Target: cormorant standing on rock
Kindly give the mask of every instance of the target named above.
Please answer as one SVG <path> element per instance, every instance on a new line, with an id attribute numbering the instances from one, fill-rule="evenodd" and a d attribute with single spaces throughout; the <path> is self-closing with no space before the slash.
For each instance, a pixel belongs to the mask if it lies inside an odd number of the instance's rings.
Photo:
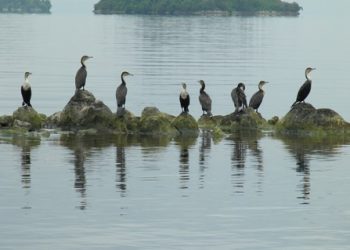
<path id="1" fill-rule="evenodd" d="M 86 56 L 86 55 L 81 58 L 81 65 L 82 65 L 79 70 L 78 70 L 76 74 L 75 81 L 76 90 L 83 88 L 83 91 L 86 82 L 87 74 L 86 68 L 85 61 L 94 57 Z"/>
<path id="2" fill-rule="evenodd" d="M 186 87 L 187 89 L 186 83 L 182 83 L 182 90 L 181 90 L 179 98 L 181 107 L 182 108 L 182 112 L 188 113 L 189 111 L 188 107 L 190 103 L 190 99 L 189 92 L 188 94 Z"/>
<path id="3" fill-rule="evenodd" d="M 117 105 L 118 109 L 117 110 L 117 114 L 118 116 L 122 116 L 124 113 L 126 99 L 127 91 L 126 83 L 124 77 L 129 76 L 134 76 L 125 70 L 121 75 L 121 79 L 122 83 L 117 87 L 116 94 Z"/>
<path id="4" fill-rule="evenodd" d="M 31 86 L 29 82 L 29 76 L 33 73 L 27 72 L 25 72 L 25 81 L 21 87 L 21 91 L 23 102 L 22 101 L 22 106 L 27 106 L 32 107 L 31 102 L 30 104 L 32 94 L 31 87 Z"/>
<path id="5" fill-rule="evenodd" d="M 296 103 L 300 102 L 304 102 L 304 101 L 307 97 L 309 94 L 311 90 L 311 87 L 312 81 L 310 77 L 310 73 L 314 70 L 316 69 L 314 68 L 308 67 L 307 69 L 306 67 L 305 74 L 306 80 L 304 83 L 300 88 L 298 92 L 296 100 L 292 105 L 292 108 Z"/>
<path id="6" fill-rule="evenodd" d="M 263 100 L 265 92 L 264 91 L 262 87 L 267 83 L 269 83 L 266 81 L 260 81 L 258 85 L 259 90 L 252 96 L 249 103 L 249 107 L 253 108 L 258 114 L 258 109 L 260 106 Z"/>
<path id="7" fill-rule="evenodd" d="M 200 80 L 199 82 L 201 86 L 199 98 L 199 101 L 202 107 L 203 114 L 203 116 L 205 111 L 208 116 L 212 116 L 211 110 L 212 102 L 212 101 L 210 97 L 205 91 L 205 84 L 203 80 Z"/>
<path id="8" fill-rule="evenodd" d="M 234 88 L 231 92 L 231 97 L 235 107 L 235 112 L 233 113 L 237 113 L 246 108 L 247 108 L 247 105 L 246 96 L 244 92 L 245 90 L 245 86 L 243 83 L 239 83 L 236 88 Z"/>

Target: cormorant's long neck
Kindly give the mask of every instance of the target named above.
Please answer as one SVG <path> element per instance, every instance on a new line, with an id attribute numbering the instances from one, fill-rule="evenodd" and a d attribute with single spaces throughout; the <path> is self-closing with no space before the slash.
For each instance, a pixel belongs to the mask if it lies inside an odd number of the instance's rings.
<path id="1" fill-rule="evenodd" d="M 310 75 L 309 77 L 310 72 L 306 73 L 308 72 L 305 72 L 305 76 L 307 80 L 311 82 L 311 80 Z"/>
<path id="2" fill-rule="evenodd" d="M 29 77 L 25 77 L 25 83 L 28 84 L 29 84 Z"/>
<path id="3" fill-rule="evenodd" d="M 126 85 L 126 83 L 124 79 L 124 77 L 125 76 L 121 75 L 121 80 L 123 85 Z"/>
<path id="4" fill-rule="evenodd" d="M 81 60 L 81 64 L 83 68 L 86 68 L 86 66 L 83 60 Z"/>
<path id="5" fill-rule="evenodd" d="M 205 84 L 203 84 L 200 90 L 200 93 L 203 93 L 205 88 Z"/>

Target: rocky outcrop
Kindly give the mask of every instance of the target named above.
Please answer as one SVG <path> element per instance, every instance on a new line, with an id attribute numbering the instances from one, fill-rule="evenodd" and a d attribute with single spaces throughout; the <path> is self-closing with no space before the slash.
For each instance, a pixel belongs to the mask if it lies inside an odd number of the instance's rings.
<path id="1" fill-rule="evenodd" d="M 245 111 L 237 113 L 232 113 L 228 115 L 222 116 L 215 116 L 211 117 L 203 116 L 198 121 L 200 127 L 205 128 L 213 128 L 218 127 L 227 132 L 232 131 L 239 129 L 246 129 L 251 130 L 259 129 L 266 126 L 267 122 L 261 115 L 250 108 L 247 108 Z"/>
<path id="2" fill-rule="evenodd" d="M 41 128 L 43 124 L 46 119 L 46 115 L 40 114 L 31 107 L 20 107 L 13 113 L 12 118 L 13 122 L 12 126 L 16 128 L 22 128 L 30 130 L 37 130 Z"/>
<path id="3" fill-rule="evenodd" d="M 286 133 L 325 133 L 329 134 L 334 133 L 342 133 L 350 131 L 350 124 L 343 119 L 338 113 L 330 109 L 318 109 L 314 108 L 311 104 L 305 103 L 299 103 L 292 107 L 290 111 L 277 123 L 277 127 L 278 131 Z"/>
<path id="4" fill-rule="evenodd" d="M 115 127 L 115 116 L 112 112 L 102 101 L 96 100 L 92 93 L 86 90 L 78 90 L 75 94 L 70 100 L 61 113 L 58 122 L 58 126 L 64 130 L 73 130 L 89 129 L 93 128 L 99 131 L 104 131 L 113 130 Z"/>
<path id="5" fill-rule="evenodd" d="M 171 125 L 181 134 L 179 135 L 185 135 L 198 134 L 198 132 L 199 130 L 197 121 L 189 114 L 187 113 L 182 113 L 173 120 Z"/>

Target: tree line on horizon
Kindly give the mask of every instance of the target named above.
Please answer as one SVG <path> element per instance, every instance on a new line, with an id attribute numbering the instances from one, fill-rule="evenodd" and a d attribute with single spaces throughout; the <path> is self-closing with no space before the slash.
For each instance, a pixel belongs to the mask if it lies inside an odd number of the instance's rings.
<path id="1" fill-rule="evenodd" d="M 0 0 L 0 12 L 22 13 L 49 13 L 51 8 L 51 4 L 50 0 Z"/>
<path id="2" fill-rule="evenodd" d="M 95 13 L 108 14 L 116 13 L 135 14 L 189 14 L 214 11 L 219 11 L 231 13 L 236 12 L 242 12 L 251 13 L 265 11 L 284 13 L 299 13 L 301 7 L 296 2 L 292 3 L 288 3 L 281 0 L 100 0 L 95 6 Z"/>

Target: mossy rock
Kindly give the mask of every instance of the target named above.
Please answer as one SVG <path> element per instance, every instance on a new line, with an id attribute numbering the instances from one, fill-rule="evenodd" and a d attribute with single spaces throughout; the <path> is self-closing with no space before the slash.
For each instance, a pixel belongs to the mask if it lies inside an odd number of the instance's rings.
<path id="1" fill-rule="evenodd" d="M 118 116 L 118 114 L 116 114 L 116 118 L 114 122 L 115 129 L 114 127 L 114 129 L 116 134 L 136 134 L 139 132 L 140 122 L 140 117 L 137 117 L 127 110 L 124 110 L 124 112 L 123 116 Z"/>
<path id="2" fill-rule="evenodd" d="M 198 134 L 199 129 L 196 120 L 190 114 L 186 113 L 182 113 L 174 119 L 172 123 L 172 125 L 181 135 L 194 134 Z"/>
<path id="3" fill-rule="evenodd" d="M 96 100 L 92 93 L 86 90 L 78 90 L 75 94 L 70 100 L 60 115 L 59 122 L 59 127 L 65 130 L 95 129 L 99 131 L 107 131 L 115 129 L 115 116 L 112 112 L 102 101 Z"/>
<path id="4" fill-rule="evenodd" d="M 222 116 L 214 116 L 202 115 L 198 120 L 198 126 L 201 128 L 207 128 L 205 129 L 215 128 L 218 124 L 219 123 Z"/>
<path id="5" fill-rule="evenodd" d="M 299 103 L 294 106 L 281 120 L 277 125 L 277 130 L 284 133 L 303 134 L 331 134 L 346 133 L 350 133 L 350 124 L 343 119 L 338 113 L 330 109 L 318 109 L 314 108 L 311 104 L 305 103 Z"/>
<path id="6" fill-rule="evenodd" d="M 17 127 L 21 128 L 21 127 L 25 128 L 29 130 L 38 130 L 42 128 L 42 126 L 46 119 L 46 116 L 37 112 L 31 107 L 19 107 L 13 114 L 12 118 Z"/>
<path id="7" fill-rule="evenodd" d="M 0 128 L 8 128 L 12 127 L 13 121 L 13 117 L 8 115 L 2 115 L 4 116 L 0 116 Z"/>
<path id="8" fill-rule="evenodd" d="M 175 118 L 175 117 L 165 113 L 160 112 L 157 108 L 153 107 L 146 107 L 143 111 L 140 120 L 140 133 L 145 134 L 174 134 L 176 133 L 176 129 L 172 126 L 172 122 Z"/>

